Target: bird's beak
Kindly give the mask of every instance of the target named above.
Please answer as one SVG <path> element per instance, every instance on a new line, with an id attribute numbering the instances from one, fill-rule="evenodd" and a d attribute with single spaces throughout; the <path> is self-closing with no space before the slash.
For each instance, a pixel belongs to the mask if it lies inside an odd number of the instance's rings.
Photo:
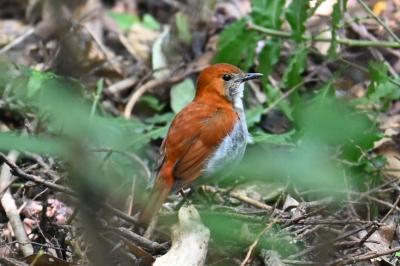
<path id="1" fill-rule="evenodd" d="M 243 82 L 250 80 L 259 78 L 263 76 L 263 74 L 259 73 L 246 73 L 244 77 L 240 80 Z"/>

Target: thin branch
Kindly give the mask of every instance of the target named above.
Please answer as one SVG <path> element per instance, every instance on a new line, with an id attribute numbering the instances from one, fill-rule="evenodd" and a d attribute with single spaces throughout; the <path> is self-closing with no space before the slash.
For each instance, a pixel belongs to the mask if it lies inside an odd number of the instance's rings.
<path id="1" fill-rule="evenodd" d="M 13 174 L 21 178 L 24 178 L 33 182 L 43 185 L 52 189 L 56 191 L 61 192 L 74 197 L 78 197 L 78 194 L 72 190 L 66 187 L 49 182 L 42 179 L 41 177 L 25 173 L 25 172 L 12 162 L 8 160 L 4 154 L 0 153 L 0 163 L 6 163 L 10 167 Z M 122 219 L 134 224 L 137 224 L 137 219 L 133 217 L 128 215 L 121 211 L 107 204 L 101 204 L 100 206 L 104 208 L 108 211 Z"/>
<path id="2" fill-rule="evenodd" d="M 400 42 L 380 41 L 359 40 L 344 38 L 337 38 L 336 41 L 340 44 L 349 46 L 368 47 L 381 47 L 400 48 Z M 252 22 L 247 22 L 247 29 L 255 31 L 271 36 L 289 39 L 293 37 L 293 33 L 277 30 L 267 28 L 257 25 Z M 304 35 L 300 38 L 305 41 L 326 42 L 330 42 L 333 40 L 330 38 L 320 36 Z"/>
<path id="3" fill-rule="evenodd" d="M 20 248 L 24 256 L 28 256 L 33 254 L 34 250 L 32 245 L 29 240 L 27 235 L 22 221 L 17 208 L 14 198 L 13 198 L 9 188 L 7 188 L 4 194 L 0 199 L 1 203 L 8 218 L 16 239 L 21 243 L 27 243 L 25 244 L 21 244 Z M 0 187 L 7 186 L 12 179 L 11 170 L 9 166 L 4 163 L 1 169 L 0 180 Z M 8 156 L 7 160 L 14 163 L 17 159 L 19 154 L 15 151 L 11 151 Z"/>
<path id="4" fill-rule="evenodd" d="M 377 16 L 368 6 L 363 0 L 357 0 L 358 3 L 363 7 L 366 12 L 370 15 L 393 37 L 393 39 L 397 41 L 396 42 L 400 43 L 400 40 L 398 36 L 392 31 L 388 25 Z"/>

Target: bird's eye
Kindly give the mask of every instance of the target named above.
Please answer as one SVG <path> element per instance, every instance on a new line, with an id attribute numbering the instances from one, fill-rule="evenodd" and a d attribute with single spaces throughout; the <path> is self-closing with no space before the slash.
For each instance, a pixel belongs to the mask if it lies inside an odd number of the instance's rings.
<path id="1" fill-rule="evenodd" d="M 228 81 L 232 79 L 232 76 L 228 74 L 224 74 L 222 78 L 223 80 Z"/>

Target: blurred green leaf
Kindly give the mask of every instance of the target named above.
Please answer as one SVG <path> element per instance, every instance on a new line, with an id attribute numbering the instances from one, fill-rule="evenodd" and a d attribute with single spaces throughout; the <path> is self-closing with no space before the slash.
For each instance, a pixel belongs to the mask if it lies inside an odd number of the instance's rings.
<path id="1" fill-rule="evenodd" d="M 157 114 L 149 118 L 145 119 L 146 124 L 147 123 L 154 124 L 163 123 L 165 124 L 173 120 L 175 114 L 171 112 L 166 112 L 168 113 L 158 114 Z"/>
<path id="2" fill-rule="evenodd" d="M 140 102 L 146 103 L 149 107 L 158 112 L 159 112 L 164 108 L 166 104 L 165 103 L 161 103 L 158 98 L 155 97 L 151 95 L 144 95 L 140 98 Z"/>
<path id="3" fill-rule="evenodd" d="M 288 144 L 290 141 L 294 133 L 294 131 L 287 132 L 287 133 L 277 135 L 275 134 L 269 134 L 261 131 L 257 131 L 251 134 L 255 143 L 277 144 Z"/>
<path id="4" fill-rule="evenodd" d="M 302 80 L 302 76 L 301 75 L 304 71 L 306 67 L 307 59 L 307 51 L 308 50 L 303 47 L 299 47 L 295 53 L 291 58 L 289 62 L 289 64 L 286 70 L 285 71 L 283 78 L 283 84 L 285 88 L 291 88 L 295 86 L 299 85 Z"/>
<path id="5" fill-rule="evenodd" d="M 293 0 L 286 10 L 286 18 L 290 25 L 292 29 L 293 35 L 293 37 L 296 42 L 300 42 L 302 41 L 302 37 L 305 31 L 305 22 L 307 19 L 307 11 L 309 7 L 309 0 Z"/>
<path id="6" fill-rule="evenodd" d="M 195 87 L 192 80 L 188 78 L 173 86 L 172 87 L 170 92 L 171 96 L 171 107 L 175 113 L 177 113 L 193 100 L 193 99 L 195 95 Z"/>
<path id="7" fill-rule="evenodd" d="M 282 16 L 285 4 L 285 0 L 252 0 L 252 12 L 251 16 L 252 16 L 254 22 L 259 25 L 269 28 L 276 29 L 280 29 L 282 22 Z"/>
<path id="8" fill-rule="evenodd" d="M 34 136 L 18 135 L 14 133 L 0 133 L 0 149 L 5 151 L 12 150 L 26 151 L 43 154 L 53 155 L 58 156 L 64 154 L 66 151 L 66 143 L 57 138 L 43 137 Z"/>
<path id="9" fill-rule="evenodd" d="M 118 27 L 122 30 L 126 30 L 130 29 L 132 25 L 136 23 L 140 23 L 140 20 L 138 16 L 125 13 L 124 13 L 109 11 L 107 14 L 117 23 Z"/>
<path id="10" fill-rule="evenodd" d="M 260 121 L 262 113 L 263 113 L 263 109 L 262 105 L 258 105 L 254 107 L 246 110 L 245 112 L 246 114 L 246 122 L 249 128 L 253 126 Z"/>
<path id="11" fill-rule="evenodd" d="M 219 49 L 217 54 L 214 58 L 214 62 L 221 62 L 233 64 L 238 66 L 245 70 L 249 68 L 253 64 L 253 60 L 255 56 L 257 42 L 263 37 L 254 32 L 246 29 L 246 22 L 243 18 L 242 20 L 236 22 L 226 28 L 221 34 L 219 40 Z"/>
<path id="12" fill-rule="evenodd" d="M 161 27 L 157 20 L 151 15 L 149 14 L 145 14 L 142 19 L 142 22 L 143 26 L 149 29 L 159 31 Z"/>
<path id="13" fill-rule="evenodd" d="M 275 65 L 279 60 L 282 42 L 278 39 L 271 39 L 265 43 L 265 45 L 261 51 L 259 55 L 259 60 L 260 64 L 259 66 L 260 72 L 264 74 L 263 79 L 267 79 L 268 75 L 272 72 L 273 68 Z"/>
<path id="14" fill-rule="evenodd" d="M 367 97 L 359 99 L 354 100 L 355 103 L 362 104 L 374 104 L 378 105 L 385 110 L 389 107 L 391 101 L 396 100 L 400 98 L 400 87 L 391 81 L 389 76 L 388 69 L 387 65 L 382 62 L 371 62 L 369 65 L 369 71 L 371 82 L 368 87 Z"/>

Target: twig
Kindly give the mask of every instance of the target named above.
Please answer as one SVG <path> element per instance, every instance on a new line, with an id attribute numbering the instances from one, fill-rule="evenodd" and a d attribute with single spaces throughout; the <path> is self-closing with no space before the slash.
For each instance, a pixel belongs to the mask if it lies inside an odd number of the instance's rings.
<path id="1" fill-rule="evenodd" d="M 243 202 L 258 208 L 263 209 L 270 213 L 274 211 L 275 210 L 279 212 L 283 212 L 280 210 L 275 208 L 264 203 L 249 197 L 237 192 L 233 191 L 229 191 L 224 189 L 212 187 L 213 186 L 203 186 L 204 189 L 208 190 L 213 193 L 219 192 L 228 194 L 231 197 L 239 200 Z"/>
<path id="2" fill-rule="evenodd" d="M 400 208 L 395 205 L 389 203 L 372 196 L 368 195 L 365 197 L 377 203 L 378 203 L 391 209 L 392 208 L 397 211 L 400 212 Z"/>
<path id="3" fill-rule="evenodd" d="M 4 163 L 8 165 L 11 169 L 12 174 L 13 174 L 17 176 L 34 182 L 46 186 L 55 190 L 61 192 L 68 194 L 68 195 L 77 196 L 77 193 L 70 189 L 60 185 L 55 184 L 51 182 L 46 181 L 40 177 L 35 175 L 25 173 L 22 169 L 19 168 L 16 164 L 9 160 L 7 158 L 4 154 L 0 153 L 0 163 Z"/>
<path id="4" fill-rule="evenodd" d="M 362 255 L 355 257 L 353 257 L 341 258 L 329 263 L 328 265 L 344 265 L 353 264 L 357 262 L 368 260 L 372 259 L 391 254 L 395 253 L 399 251 L 400 251 L 400 247 L 396 247 L 385 251 L 383 252 L 370 252 L 373 254 Z"/>
<path id="5" fill-rule="evenodd" d="M 124 237 L 132 241 L 146 250 L 152 252 L 164 252 L 168 249 L 168 245 L 164 244 L 160 244 L 152 241 L 133 232 L 123 227 L 116 228 L 108 226 L 105 229 Z"/>
<path id="6" fill-rule="evenodd" d="M 1 203 L 8 218 L 11 226 L 14 232 L 15 237 L 19 243 L 27 243 L 20 245 L 21 250 L 25 257 L 33 254 L 33 247 L 28 238 L 23 224 L 20 217 L 15 201 L 8 187 L 1 199 Z M 0 180 L 0 187 L 3 187 L 3 183 L 6 187 L 12 178 L 10 166 L 3 164 L 1 169 Z M 15 151 L 11 151 L 9 154 L 7 159 L 11 162 L 15 162 L 17 159 L 19 154 Z"/>
<path id="7" fill-rule="evenodd" d="M 358 3 L 363 7 L 366 12 L 370 15 L 393 37 L 393 39 L 397 41 L 396 42 L 400 43 L 400 40 L 398 36 L 392 31 L 388 25 L 377 16 L 376 15 L 368 6 L 363 0 L 357 0 Z"/>
<path id="8" fill-rule="evenodd" d="M 306 261 L 296 260 L 282 260 L 282 262 L 286 264 L 297 265 L 321 265 L 321 263 L 319 262 Z"/>
<path id="9" fill-rule="evenodd" d="M 362 24 L 357 24 L 353 22 L 351 22 L 351 18 L 349 14 L 345 14 L 344 18 L 349 24 L 352 30 L 356 32 L 361 38 L 368 39 L 372 41 L 379 41 L 376 37 L 369 33 L 365 26 Z M 393 67 L 388 63 L 380 51 L 376 49 L 369 47 L 368 48 L 368 49 L 371 53 L 373 55 L 379 60 L 385 62 L 388 67 L 391 74 L 396 78 L 397 74 Z M 393 53 L 397 56 L 399 56 L 398 52 L 388 48 L 389 52 Z"/>
<path id="10" fill-rule="evenodd" d="M 136 84 L 138 80 L 137 77 L 127 77 L 129 78 L 124 79 L 113 84 L 106 88 L 106 92 L 107 91 L 114 94 L 119 93 L 129 88 L 135 84 Z"/>
<path id="11" fill-rule="evenodd" d="M 12 41 L 7 45 L 5 46 L 0 50 L 0 54 L 2 54 L 6 52 L 22 42 L 36 31 L 35 30 L 34 28 L 29 28 L 27 31 Z"/>
<path id="12" fill-rule="evenodd" d="M 400 199 L 400 195 L 399 195 L 396 200 L 393 204 L 393 206 L 392 207 L 380 221 L 380 223 L 384 223 L 386 220 L 393 212 L 397 207 L 398 203 L 399 205 Z"/>
<path id="13" fill-rule="evenodd" d="M 357 244 L 360 248 L 362 245 L 362 244 L 366 242 L 371 236 L 375 231 L 379 229 L 379 224 L 378 226 L 375 222 L 366 234 Z"/>
<path id="14" fill-rule="evenodd" d="M 131 159 L 136 162 L 142 167 L 148 181 L 151 177 L 151 172 L 144 161 L 136 154 L 132 152 L 128 152 L 114 149 L 108 148 L 95 148 L 97 149 L 92 149 L 89 151 L 96 152 L 104 152 L 117 153 L 125 156 Z"/>
<path id="15" fill-rule="evenodd" d="M 328 245 L 330 245 L 340 240 L 342 240 L 356 234 L 361 231 L 366 229 L 372 225 L 370 224 L 368 225 L 367 225 L 349 232 L 344 234 L 344 235 L 337 237 L 334 239 L 311 247 L 292 255 L 288 256 L 288 259 L 295 259 L 299 257 L 303 256 L 310 253 L 311 252 L 324 247 Z"/>
<path id="16" fill-rule="evenodd" d="M 147 82 L 141 86 L 134 92 L 132 94 L 124 110 L 124 116 L 126 119 L 130 118 L 133 109 L 135 105 L 142 95 L 146 92 L 154 88 L 165 86 L 169 86 L 175 84 L 179 82 L 189 75 L 200 71 L 205 66 L 200 65 L 196 65 L 196 63 L 189 65 L 186 69 L 176 74 L 169 77 L 158 79 L 151 80 Z"/>
<path id="17" fill-rule="evenodd" d="M 254 250 L 256 247 L 262 235 L 266 233 L 272 226 L 278 222 L 279 221 L 275 219 L 269 223 L 258 235 L 256 239 L 254 241 L 250 246 L 247 253 L 245 258 L 240 265 L 240 266 L 244 266 L 248 265 L 249 262 Z"/>
<path id="18" fill-rule="evenodd" d="M 93 117 L 96 111 L 97 106 L 102 94 L 104 87 L 104 79 L 100 79 L 97 84 L 97 89 L 95 94 L 93 103 L 91 108 L 90 117 L 90 118 L 94 118 Z"/>
<path id="19" fill-rule="evenodd" d="M 0 258 L 0 262 L 5 264 L 1 264 L 1 265 L 14 266 L 28 266 L 30 265 L 22 261 L 17 260 L 13 258 L 9 258 L 1 256 Z"/>
<path id="20" fill-rule="evenodd" d="M 31 181 L 48 187 L 55 190 L 55 191 L 62 192 L 66 194 L 74 197 L 78 197 L 78 194 L 72 190 L 66 187 L 49 182 L 42 179 L 41 177 L 25 173 L 25 172 L 12 162 L 8 160 L 4 154 L 0 153 L 0 163 L 6 163 L 10 167 L 13 174 L 19 177 L 27 179 Z M 101 204 L 101 207 L 105 208 L 106 210 L 123 219 L 134 224 L 137 224 L 137 219 L 128 215 L 121 211 L 107 204 Z"/>
<path id="21" fill-rule="evenodd" d="M 335 40 L 340 44 L 351 46 L 366 47 L 383 47 L 396 48 L 400 48 L 400 42 L 380 41 L 359 40 L 344 38 L 338 38 Z M 281 31 L 267 28 L 257 25 L 252 22 L 247 22 L 247 29 L 255 31 L 271 36 L 283 38 L 292 38 L 293 34 L 290 32 Z M 328 42 L 332 42 L 331 38 L 322 37 L 320 36 L 304 35 L 300 38 L 305 41 Z"/>

